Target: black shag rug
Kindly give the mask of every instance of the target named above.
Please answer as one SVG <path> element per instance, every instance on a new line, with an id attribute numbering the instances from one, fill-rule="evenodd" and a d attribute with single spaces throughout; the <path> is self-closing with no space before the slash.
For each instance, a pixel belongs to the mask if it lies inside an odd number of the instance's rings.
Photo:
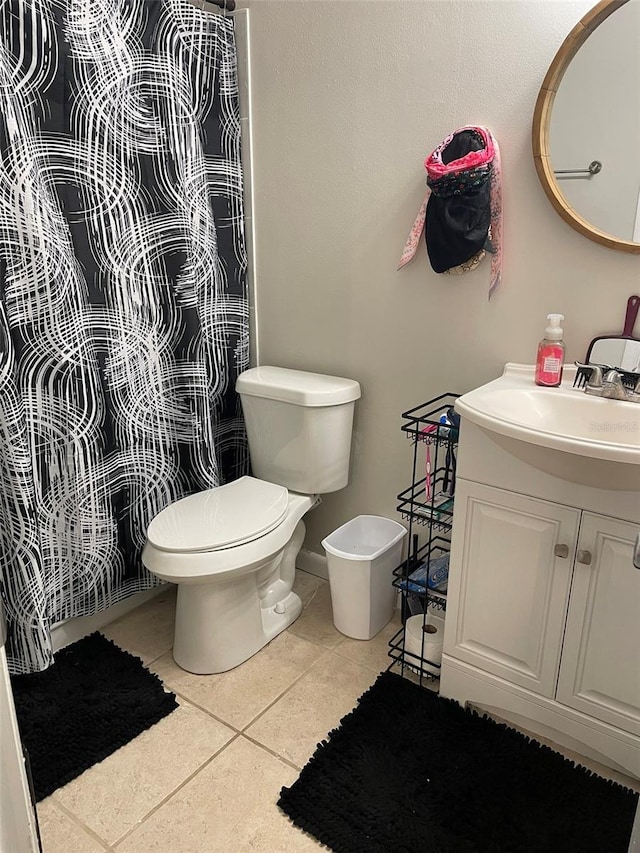
<path id="1" fill-rule="evenodd" d="M 301 828 L 338 853 L 516 853 L 626 853 L 639 795 L 599 777 L 509 727 L 465 709 L 393 673 L 385 672 L 319 747 L 292 787 L 282 789 L 278 806 Z"/>
<path id="2" fill-rule="evenodd" d="M 20 734 L 29 757 L 36 800 L 41 800 L 123 746 L 178 707 L 174 694 L 165 692 L 161 680 L 144 667 L 141 660 L 122 650 L 99 633 L 95 633 L 59 651 L 52 666 L 43 672 L 16 676 L 11 679 Z"/>

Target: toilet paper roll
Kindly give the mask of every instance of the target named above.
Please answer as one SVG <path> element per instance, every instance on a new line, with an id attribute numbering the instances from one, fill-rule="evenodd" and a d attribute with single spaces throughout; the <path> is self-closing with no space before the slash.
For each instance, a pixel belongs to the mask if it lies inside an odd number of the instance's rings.
<path id="1" fill-rule="evenodd" d="M 444 618 L 428 613 L 425 621 L 424 614 L 418 614 L 407 619 L 405 625 L 405 641 L 404 645 L 405 651 L 410 653 L 405 658 L 405 663 L 419 665 L 425 670 L 438 674 L 440 671 L 439 666 L 431 666 L 430 664 L 440 665 L 442 656 L 444 629 Z M 417 659 L 413 659 L 411 655 L 415 655 Z"/>

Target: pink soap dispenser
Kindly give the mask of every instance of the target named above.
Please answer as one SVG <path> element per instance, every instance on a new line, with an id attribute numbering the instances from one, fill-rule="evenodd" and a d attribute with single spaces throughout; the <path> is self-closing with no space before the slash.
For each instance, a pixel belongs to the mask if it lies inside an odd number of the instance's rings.
<path id="1" fill-rule="evenodd" d="M 539 344 L 537 353 L 535 373 L 535 383 L 541 386 L 556 387 L 561 384 L 565 354 L 565 345 L 563 339 L 563 331 L 560 323 L 565 320 L 562 314 L 549 314 L 547 317 L 549 324 L 545 330 L 545 335 Z"/>

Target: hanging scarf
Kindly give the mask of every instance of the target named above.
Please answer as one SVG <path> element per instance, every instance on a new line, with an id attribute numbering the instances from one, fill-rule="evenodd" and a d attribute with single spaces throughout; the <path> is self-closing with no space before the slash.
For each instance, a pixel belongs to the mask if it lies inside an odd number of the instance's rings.
<path id="1" fill-rule="evenodd" d="M 446 137 L 425 160 L 428 188 L 422 205 L 405 245 L 398 269 L 402 268 L 414 258 L 423 231 L 432 268 L 439 273 L 445 272 L 460 273 L 474 268 L 488 250 L 492 255 L 489 299 L 501 281 L 502 247 L 501 165 L 498 143 L 487 128 L 476 126 L 464 126 Z"/>

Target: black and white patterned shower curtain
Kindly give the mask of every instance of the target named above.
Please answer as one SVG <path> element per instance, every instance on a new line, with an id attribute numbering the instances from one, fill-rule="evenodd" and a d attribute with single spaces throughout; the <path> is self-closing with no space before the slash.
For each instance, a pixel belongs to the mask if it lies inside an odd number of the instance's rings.
<path id="1" fill-rule="evenodd" d="M 248 362 L 248 320 L 235 45 L 232 20 L 197 9 L 185 0 L 0 0 L 0 518 L 2 590 L 10 628 L 9 663 L 14 673 L 42 669 L 51 663 L 50 625 L 67 618 L 93 613 L 156 583 L 140 563 L 148 521 L 162 508 L 183 495 L 230 480 L 246 472 L 247 455 L 244 428 L 233 383 Z"/>

